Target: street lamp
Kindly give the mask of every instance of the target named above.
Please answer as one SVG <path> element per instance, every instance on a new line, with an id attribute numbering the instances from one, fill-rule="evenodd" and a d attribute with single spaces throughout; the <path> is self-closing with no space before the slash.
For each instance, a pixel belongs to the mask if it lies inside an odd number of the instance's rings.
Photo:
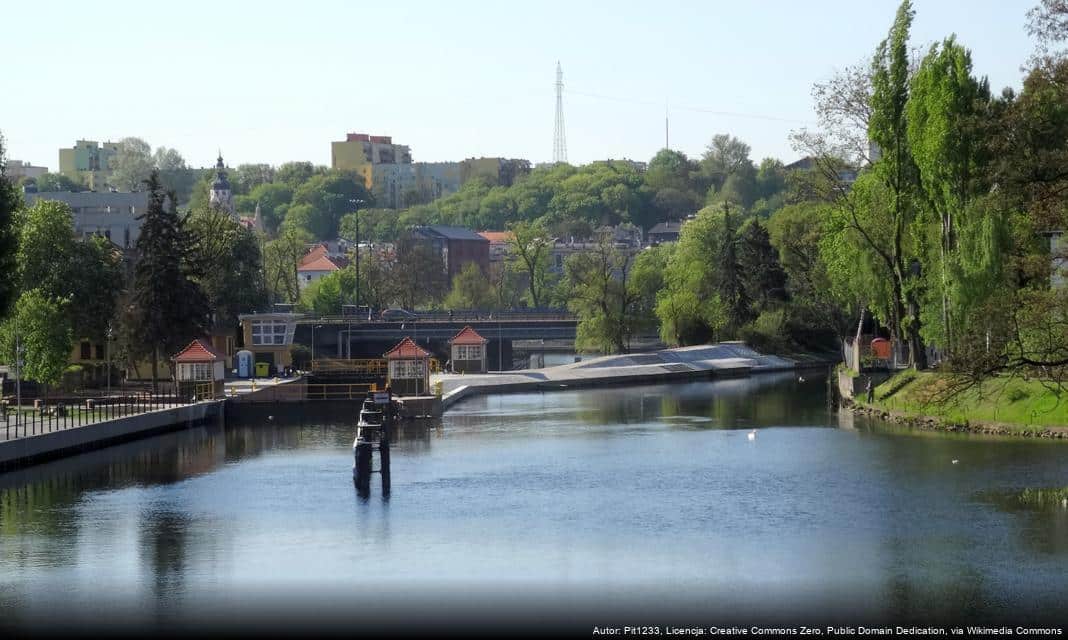
<path id="1" fill-rule="evenodd" d="M 110 345 L 113 339 L 113 328 L 111 322 L 109 322 L 106 331 L 106 340 L 105 347 L 106 351 L 107 369 L 107 394 L 110 398 L 111 392 L 111 368 Z"/>
<path id="2" fill-rule="evenodd" d="M 355 295 L 354 305 L 356 313 L 359 313 L 360 283 L 360 251 L 359 228 L 359 206 L 365 203 L 364 199 L 354 198 L 349 200 L 354 209 L 353 213 L 355 221 L 355 285 L 354 289 Z M 348 330 L 346 338 L 346 346 L 347 358 L 351 360 L 351 315 L 348 322 Z"/>
<path id="3" fill-rule="evenodd" d="M 315 338 L 317 329 L 322 328 L 321 324 L 314 326 L 312 330 L 312 340 L 311 359 L 313 363 L 315 359 Z"/>

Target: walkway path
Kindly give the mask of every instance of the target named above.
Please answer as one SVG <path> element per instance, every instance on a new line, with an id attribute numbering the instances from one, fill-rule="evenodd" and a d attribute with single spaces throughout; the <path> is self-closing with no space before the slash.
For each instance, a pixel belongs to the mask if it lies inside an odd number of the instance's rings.
<path id="1" fill-rule="evenodd" d="M 465 375 L 451 374 L 436 374 L 431 376 L 431 382 L 443 382 L 443 403 L 446 408 L 463 398 L 474 394 L 632 383 L 654 383 L 680 379 L 716 376 L 745 376 L 754 372 L 791 370 L 807 366 L 825 366 L 829 361 L 818 358 L 789 358 L 762 354 L 739 342 L 722 343 L 670 349 L 647 353 L 605 356 L 554 367 L 498 373 Z"/>

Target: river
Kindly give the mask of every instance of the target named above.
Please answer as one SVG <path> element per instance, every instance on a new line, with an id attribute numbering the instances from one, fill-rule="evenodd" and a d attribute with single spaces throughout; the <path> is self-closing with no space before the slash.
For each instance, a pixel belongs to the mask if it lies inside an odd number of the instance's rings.
<path id="1" fill-rule="evenodd" d="M 416 622 L 524 619 L 546 623 L 663 624 L 694 619 L 708 625 L 757 621 L 874 623 L 1037 620 L 1058 615 L 1068 598 L 1068 508 L 1025 506 L 1014 498 L 1021 489 L 1068 486 L 1068 447 L 1065 443 L 926 433 L 852 420 L 828 410 L 826 380 L 773 374 L 743 379 L 471 398 L 451 409 L 438 425 L 405 427 L 392 449 L 388 491 L 376 473 L 367 492 L 355 489 L 351 475 L 353 426 L 348 419 L 264 415 L 167 434 L 0 475 L 0 626 L 112 624 L 205 624 L 257 620 L 268 626 L 302 619 L 342 625 L 352 618 Z"/>

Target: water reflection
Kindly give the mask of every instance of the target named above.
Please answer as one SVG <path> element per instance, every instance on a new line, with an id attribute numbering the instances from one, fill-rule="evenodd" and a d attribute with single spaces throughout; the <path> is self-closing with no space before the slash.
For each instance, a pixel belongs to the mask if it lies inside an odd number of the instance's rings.
<path id="1" fill-rule="evenodd" d="M 910 431 L 827 412 L 824 381 L 785 374 L 732 380 L 471 398 L 436 423 L 403 423 L 394 431 L 388 464 L 371 474 L 352 476 L 355 416 L 342 413 L 269 412 L 232 415 L 228 423 L 191 429 L 0 475 L 0 602 L 30 617 L 79 606 L 96 613 L 94 596 L 136 602 L 152 620 L 198 617 L 207 608 L 225 613 L 233 594 L 303 594 L 312 580 L 348 603 L 383 590 L 439 594 L 460 583 L 498 597 L 519 581 L 518 599 L 539 589 L 576 602 L 591 598 L 663 602 L 759 613 L 767 601 L 784 611 L 848 605 L 867 618 L 891 620 L 1030 613 L 1068 597 L 1068 511 L 1027 509 L 989 497 L 1018 494 L 1023 487 L 1063 486 L 1068 464 L 1064 443 L 999 440 Z M 743 433 L 752 427 L 761 431 L 753 443 Z"/>

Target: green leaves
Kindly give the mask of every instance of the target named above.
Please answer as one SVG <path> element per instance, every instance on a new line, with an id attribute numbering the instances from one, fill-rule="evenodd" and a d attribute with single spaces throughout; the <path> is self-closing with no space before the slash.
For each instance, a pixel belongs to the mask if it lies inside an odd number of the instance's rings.
<path id="1" fill-rule="evenodd" d="M 33 289 L 23 293 L 16 302 L 13 312 L 0 327 L 0 345 L 5 362 L 15 362 L 17 341 L 22 346 L 24 363 L 20 374 L 25 378 L 46 384 L 58 383 L 71 355 L 72 331 L 68 311 L 69 301 L 51 297 L 39 289 Z"/>

